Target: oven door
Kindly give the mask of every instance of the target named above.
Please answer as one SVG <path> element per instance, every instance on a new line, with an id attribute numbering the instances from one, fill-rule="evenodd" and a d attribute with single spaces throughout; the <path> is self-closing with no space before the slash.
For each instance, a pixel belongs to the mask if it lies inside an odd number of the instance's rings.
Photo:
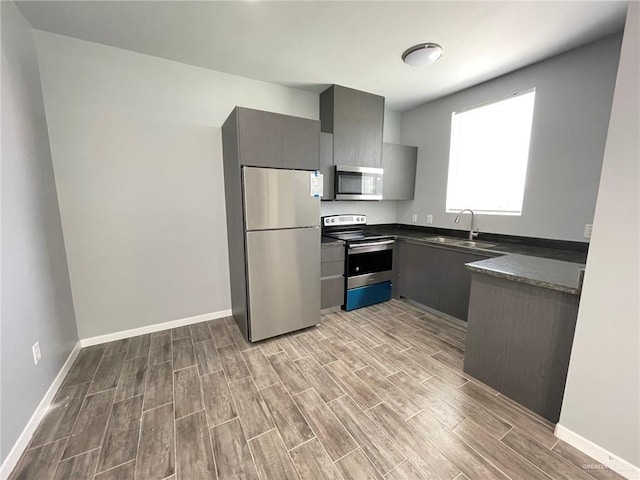
<path id="1" fill-rule="evenodd" d="M 383 169 L 379 168 L 343 166 L 336 166 L 335 179 L 335 196 L 336 200 L 382 200 L 382 191 Z"/>
<path id="2" fill-rule="evenodd" d="M 392 280 L 393 258 L 394 239 L 369 242 L 355 243 L 350 243 L 347 253 L 347 289 L 356 288 Z"/>

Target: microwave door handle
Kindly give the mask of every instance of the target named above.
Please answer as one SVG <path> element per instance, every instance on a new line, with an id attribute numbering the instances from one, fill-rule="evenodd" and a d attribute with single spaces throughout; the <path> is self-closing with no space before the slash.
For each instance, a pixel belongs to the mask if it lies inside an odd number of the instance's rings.
<path id="1" fill-rule="evenodd" d="M 396 241 L 394 240 L 385 240 L 387 241 L 371 242 L 359 244 L 353 244 L 349 245 L 349 249 L 363 248 L 375 246 L 389 245 L 394 243 Z"/>

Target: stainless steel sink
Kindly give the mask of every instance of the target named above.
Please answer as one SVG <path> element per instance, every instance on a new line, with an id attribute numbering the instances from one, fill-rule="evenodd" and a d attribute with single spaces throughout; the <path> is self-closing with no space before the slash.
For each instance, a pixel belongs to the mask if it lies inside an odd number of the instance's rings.
<path id="1" fill-rule="evenodd" d="M 482 242 L 470 241 L 459 241 L 455 243 L 453 243 L 453 245 L 458 246 L 472 248 L 489 248 L 495 246 L 494 244 L 490 244 Z"/>
<path id="2" fill-rule="evenodd" d="M 482 242 L 460 240 L 459 238 L 455 238 L 440 236 L 436 236 L 432 237 L 426 237 L 422 240 L 445 245 L 449 245 L 468 248 L 490 248 L 496 245 Z"/>
<path id="3" fill-rule="evenodd" d="M 431 242 L 444 244 L 453 245 L 458 244 L 456 243 L 460 241 L 459 239 L 440 236 L 437 236 L 433 237 L 425 237 L 424 240 L 427 241 Z"/>

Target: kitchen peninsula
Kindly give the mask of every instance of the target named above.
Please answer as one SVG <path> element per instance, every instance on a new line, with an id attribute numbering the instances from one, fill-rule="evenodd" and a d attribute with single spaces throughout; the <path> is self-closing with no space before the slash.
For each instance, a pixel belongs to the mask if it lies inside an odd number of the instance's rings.
<path id="1" fill-rule="evenodd" d="M 467 322 L 467 334 L 464 371 L 552 422 L 558 422 L 575 328 L 581 285 L 580 279 L 586 255 L 582 246 L 571 242 L 535 241 L 517 243 L 501 240 L 500 236 L 485 235 L 473 246 L 463 246 L 466 242 L 462 238 L 449 237 L 450 232 L 413 229 L 400 226 L 374 227 L 376 231 L 395 235 L 398 251 L 395 273 L 395 295 L 404 297 Z"/>

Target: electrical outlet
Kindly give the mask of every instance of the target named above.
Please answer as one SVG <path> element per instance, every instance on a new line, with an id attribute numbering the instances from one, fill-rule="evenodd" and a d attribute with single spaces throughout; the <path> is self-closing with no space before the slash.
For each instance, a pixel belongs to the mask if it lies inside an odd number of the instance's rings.
<path id="1" fill-rule="evenodd" d="M 585 224 L 584 233 L 584 238 L 586 239 L 590 239 L 592 234 L 592 229 L 593 225 L 591 224 Z"/>
<path id="2" fill-rule="evenodd" d="M 432 214 L 428 214 L 426 217 L 426 223 L 429 225 L 433 224 L 433 216 Z"/>
<path id="3" fill-rule="evenodd" d="M 41 359 L 41 353 L 40 349 L 39 342 L 36 342 L 32 347 L 32 351 L 35 365 L 37 365 Z"/>
<path id="4" fill-rule="evenodd" d="M 413 213 L 412 216 L 412 221 L 413 223 L 417 223 L 418 219 L 418 215 L 415 213 Z"/>

